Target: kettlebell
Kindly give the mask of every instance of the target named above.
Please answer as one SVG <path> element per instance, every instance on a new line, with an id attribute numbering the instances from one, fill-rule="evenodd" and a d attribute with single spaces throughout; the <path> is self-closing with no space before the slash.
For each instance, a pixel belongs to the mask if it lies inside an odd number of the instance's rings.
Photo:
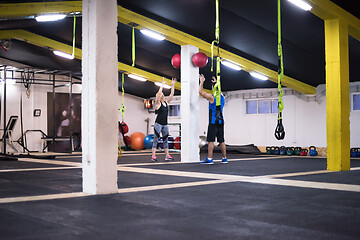
<path id="1" fill-rule="evenodd" d="M 285 146 L 281 146 L 280 148 L 280 152 L 279 150 L 280 155 L 285 155 L 286 154 L 286 150 Z"/>
<path id="2" fill-rule="evenodd" d="M 301 147 L 295 147 L 294 150 L 294 155 L 300 156 Z"/>
<path id="3" fill-rule="evenodd" d="M 274 152 L 275 155 L 280 155 L 280 151 L 279 147 L 276 146 L 274 149 L 275 149 Z"/>
<path id="4" fill-rule="evenodd" d="M 286 149 L 286 153 L 288 156 L 292 156 L 294 151 L 294 148 L 292 147 L 287 147 Z"/>
<path id="5" fill-rule="evenodd" d="M 359 148 L 351 148 L 350 151 L 350 157 L 358 157 L 359 154 L 358 149 Z"/>
<path id="6" fill-rule="evenodd" d="M 310 146 L 309 149 L 309 155 L 312 156 L 316 156 L 317 154 L 316 147 L 314 146 Z"/>
<path id="7" fill-rule="evenodd" d="M 300 156 L 307 156 L 308 150 L 306 149 L 301 149 L 300 152 Z"/>
<path id="8" fill-rule="evenodd" d="M 266 148 L 266 153 L 267 155 L 271 155 L 271 148 L 272 147 L 268 146 Z"/>
<path id="9" fill-rule="evenodd" d="M 275 147 L 273 146 L 271 146 L 271 154 L 274 155 L 275 153 Z"/>

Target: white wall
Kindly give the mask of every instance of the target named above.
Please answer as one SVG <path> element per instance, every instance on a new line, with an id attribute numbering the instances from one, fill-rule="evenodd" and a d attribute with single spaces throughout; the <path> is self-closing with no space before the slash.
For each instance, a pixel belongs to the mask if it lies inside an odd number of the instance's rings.
<path id="1" fill-rule="evenodd" d="M 126 135 L 130 136 L 132 133 L 136 132 L 140 132 L 146 135 L 146 131 L 147 124 L 145 120 L 149 117 L 149 113 L 148 112 L 144 107 L 144 100 L 145 99 L 134 96 L 125 93 L 124 96 L 125 100 L 124 101 L 126 108 L 126 109 L 124 117 L 124 122 L 128 125 L 129 129 L 129 131 Z M 120 109 L 122 105 L 122 96 L 120 91 L 118 94 L 118 109 Z M 122 117 L 120 112 L 119 110 L 118 117 L 118 121 L 120 121 L 121 123 Z"/>
<path id="2" fill-rule="evenodd" d="M 281 141 L 276 140 L 274 136 L 274 132 L 277 122 L 277 114 L 246 114 L 246 100 L 245 98 L 257 99 L 250 96 L 262 96 L 267 92 L 273 92 L 277 89 L 271 89 L 261 90 L 251 90 L 228 92 L 226 94 L 226 104 L 224 108 L 225 126 L 225 139 L 227 144 L 237 145 L 241 145 L 253 143 L 257 146 L 281 145 L 307 147 L 311 145 L 319 147 L 326 147 L 326 98 L 324 94 L 310 97 L 305 97 L 298 94 L 288 94 L 283 97 L 285 107 L 283 111 L 283 122 L 286 134 L 285 139 Z M 7 121 L 11 115 L 16 115 L 20 116 L 20 94 L 22 94 L 23 100 L 23 115 L 24 131 L 31 129 L 40 129 L 47 134 L 47 92 L 52 92 L 52 86 L 31 85 L 31 91 L 30 98 L 26 97 L 24 85 L 16 84 L 7 86 Z M 149 134 L 153 133 L 153 126 L 155 119 L 155 114 L 147 111 L 144 107 L 144 99 L 127 94 L 125 94 L 125 102 L 126 108 L 125 117 L 125 121 L 129 127 L 129 131 L 126 135 L 130 136 L 133 132 L 141 132 L 147 135 L 147 124 L 146 119 L 149 118 Z M 351 111 L 350 115 L 351 147 L 360 147 L 360 111 Z M 208 123 L 208 101 L 200 97 L 200 126 L 199 135 L 206 135 Z M 41 143 L 40 134 L 33 134 L 27 136 L 28 149 L 32 150 L 41 150 Z M 13 137 L 17 140 L 20 136 L 20 120 L 15 127 Z M 351 83 L 351 88 L 352 93 L 359 92 L 360 81 L 356 83 Z M 170 126 L 170 135 L 175 136 L 179 135 L 177 126 Z M 180 117 L 169 117 L 169 123 L 180 123 Z M 73 93 L 81 93 L 81 85 L 73 85 Z M 34 109 L 41 109 L 41 117 L 36 117 L 32 116 Z M 180 104 L 180 96 L 174 96 L 171 104 Z M 122 103 L 121 91 L 119 92 L 117 101 L 119 110 Z M 66 87 L 56 89 L 56 92 L 63 92 L 67 93 L 70 90 Z M 3 86 L 1 83 L 0 88 L 0 94 L 3 102 Z M 1 119 L 1 130 L 3 127 L 3 108 L 2 106 Z M 121 115 L 119 111 L 117 120 L 121 121 Z M 21 150 L 21 146 L 17 145 L 17 149 Z M 278 97 L 274 96 L 269 99 L 275 99 Z"/>
<path id="3" fill-rule="evenodd" d="M 280 145 L 307 147 L 313 145 L 317 147 L 326 147 L 327 143 L 326 134 L 326 98 L 325 94 L 319 94 L 316 96 L 308 97 L 296 93 L 283 96 L 284 107 L 283 114 L 283 123 L 286 134 L 284 140 L 279 141 L 274 137 L 274 133 L 277 122 L 277 114 L 246 114 L 246 100 L 241 97 L 236 97 L 238 92 L 228 92 L 226 104 L 224 108 L 225 126 L 225 138 L 227 144 L 241 145 L 253 143 L 258 146 L 282 146 Z M 350 117 L 351 147 L 360 147 L 360 111 L 351 111 Z M 241 96 L 256 96 L 267 91 L 270 92 L 274 90 L 269 89 L 265 90 L 252 90 L 242 91 Z M 353 92 L 360 93 L 358 86 Z M 360 82 L 350 84 L 360 86 Z M 270 97 L 268 99 L 275 99 L 278 97 Z M 267 98 L 253 98 L 256 99 L 265 99 Z"/>
<path id="4" fill-rule="evenodd" d="M 284 105 L 283 116 L 283 123 L 285 130 L 285 139 L 280 141 L 275 138 L 274 134 L 277 123 L 277 114 L 246 114 L 246 99 L 238 98 L 228 100 L 224 108 L 225 126 L 225 136 L 227 144 L 235 145 L 254 144 L 258 146 L 278 145 L 293 146 L 308 146 L 313 145 L 321 147 L 326 145 L 326 123 L 325 106 L 324 102 L 320 104 L 316 102 L 306 102 L 295 96 L 283 96 Z"/>

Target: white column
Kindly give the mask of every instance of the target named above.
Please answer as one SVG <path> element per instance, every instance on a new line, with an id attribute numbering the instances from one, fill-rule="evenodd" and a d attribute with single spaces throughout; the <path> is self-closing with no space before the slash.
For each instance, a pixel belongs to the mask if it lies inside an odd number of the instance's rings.
<path id="1" fill-rule="evenodd" d="M 199 73 L 199 68 L 194 66 L 192 62 L 192 56 L 198 52 L 198 48 L 190 45 L 181 46 L 181 162 L 200 162 L 199 147 L 198 148 L 199 141 Z"/>
<path id="2" fill-rule="evenodd" d="M 82 3 L 82 34 L 83 38 L 82 51 L 82 146 L 83 180 L 83 191 L 87 193 L 98 194 L 114 193 L 117 192 L 117 102 L 118 81 L 117 64 L 117 0 L 84 0 Z"/>

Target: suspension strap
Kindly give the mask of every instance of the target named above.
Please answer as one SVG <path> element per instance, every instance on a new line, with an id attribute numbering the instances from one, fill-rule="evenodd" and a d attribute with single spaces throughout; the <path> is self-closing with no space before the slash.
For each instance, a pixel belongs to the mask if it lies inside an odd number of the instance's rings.
<path id="1" fill-rule="evenodd" d="M 132 65 L 134 68 L 135 64 L 135 29 L 133 26 L 132 31 Z"/>
<path id="2" fill-rule="evenodd" d="M 278 0 L 278 89 L 279 93 L 278 102 L 278 116 L 276 129 L 274 134 L 277 140 L 283 140 L 285 136 L 285 132 L 284 127 L 282 123 L 282 110 L 284 109 L 284 105 L 282 100 L 283 92 L 282 88 L 281 87 L 281 81 L 284 75 L 283 58 L 282 46 L 281 41 L 281 13 L 280 0 Z"/>
<path id="3" fill-rule="evenodd" d="M 74 14 L 73 29 L 73 49 L 72 56 L 74 59 L 75 53 L 75 37 L 76 23 L 76 15 Z"/>
<path id="4" fill-rule="evenodd" d="M 216 77 L 217 81 L 213 88 L 213 94 L 216 100 L 216 106 L 222 105 L 221 104 L 220 98 L 221 100 L 221 92 L 220 73 L 220 66 L 221 60 L 220 56 L 219 39 L 220 30 L 219 23 L 219 0 L 215 0 L 216 12 L 215 34 L 215 39 L 212 43 L 211 48 L 211 70 L 213 73 L 213 65 L 214 49 L 213 49 L 215 44 L 217 45 L 217 49 L 216 66 Z"/>
<path id="5" fill-rule="evenodd" d="M 124 120 L 124 114 L 126 109 L 124 101 L 124 73 L 122 73 L 122 108 L 121 106 L 120 111 L 122 115 L 122 123 Z"/>

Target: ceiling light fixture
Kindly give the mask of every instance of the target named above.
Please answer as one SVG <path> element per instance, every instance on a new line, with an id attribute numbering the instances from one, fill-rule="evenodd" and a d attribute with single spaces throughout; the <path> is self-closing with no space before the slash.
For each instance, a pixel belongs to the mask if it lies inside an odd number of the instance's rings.
<path id="1" fill-rule="evenodd" d="M 71 59 L 71 60 L 75 58 L 70 54 L 65 53 L 57 50 L 54 50 L 53 53 L 58 56 L 69 59 Z"/>
<path id="2" fill-rule="evenodd" d="M 40 15 L 35 17 L 35 19 L 39 22 L 41 22 L 56 21 L 64 19 L 67 16 L 64 14 L 51 14 L 47 15 Z"/>
<path id="3" fill-rule="evenodd" d="M 171 89 L 171 86 L 165 84 L 164 83 L 163 88 L 167 89 Z M 154 84 L 160 87 L 162 86 L 162 83 L 160 82 L 154 82 Z"/>
<path id="4" fill-rule="evenodd" d="M 268 80 L 268 77 L 264 75 L 254 71 L 248 73 L 253 77 L 257 78 L 264 81 Z"/>
<path id="5" fill-rule="evenodd" d="M 241 66 L 240 66 L 237 64 L 233 62 L 226 60 L 222 60 L 221 63 L 226 66 L 231 68 L 237 71 L 240 71 L 242 69 Z"/>
<path id="6" fill-rule="evenodd" d="M 161 41 L 165 39 L 165 36 L 162 35 L 158 33 L 148 29 L 141 29 L 140 32 L 145 35 L 153 38 L 157 40 Z"/>
<path id="7" fill-rule="evenodd" d="M 128 78 L 129 76 L 130 78 L 144 82 L 148 80 L 147 79 L 143 77 L 133 74 L 128 74 Z"/>
<path id="8" fill-rule="evenodd" d="M 290 2 L 302 9 L 306 11 L 310 11 L 312 8 L 312 6 L 305 2 L 301 0 L 287 0 Z"/>

